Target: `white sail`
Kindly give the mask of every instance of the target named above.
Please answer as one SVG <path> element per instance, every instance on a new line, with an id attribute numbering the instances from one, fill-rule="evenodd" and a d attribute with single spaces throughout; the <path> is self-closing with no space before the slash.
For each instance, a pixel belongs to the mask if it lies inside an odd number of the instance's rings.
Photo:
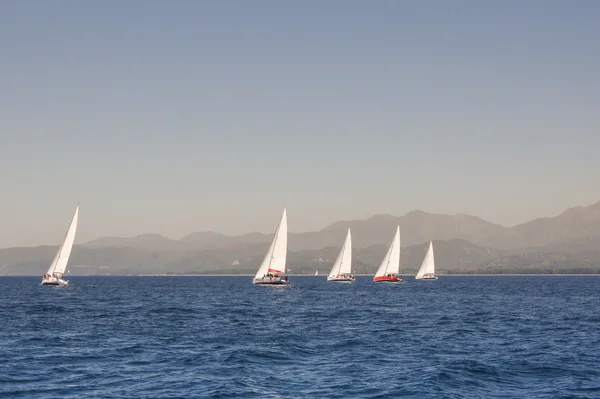
<path id="1" fill-rule="evenodd" d="M 435 271 L 435 265 L 433 248 L 431 240 L 428 250 L 420 268 L 415 278 L 418 279 L 423 277 L 424 275 L 429 274 L 434 275 Z"/>
<path id="2" fill-rule="evenodd" d="M 399 274 L 400 262 L 400 229 L 398 225 L 395 235 L 389 248 L 384 258 L 375 275 L 375 277 L 383 276 L 389 273 L 394 274 Z"/>
<path id="3" fill-rule="evenodd" d="M 318 276 L 318 270 L 316 270 L 315 275 L 316 276 Z"/>
<path id="4" fill-rule="evenodd" d="M 65 271 L 71 252 L 74 243 L 78 220 L 79 205 L 77 205 L 74 215 L 63 242 L 59 248 L 53 261 L 48 269 L 47 274 L 51 275 L 55 273 L 62 275 Z"/>
<path id="5" fill-rule="evenodd" d="M 254 278 L 256 279 L 261 279 L 266 273 L 286 274 L 287 238 L 287 220 L 286 209 L 284 208 L 281 219 L 270 247 Z"/>
<path id="6" fill-rule="evenodd" d="M 349 228 L 347 234 L 345 241 L 341 250 L 334 264 L 328 277 L 328 279 L 332 278 L 339 274 L 351 274 L 352 251 L 351 234 Z"/>

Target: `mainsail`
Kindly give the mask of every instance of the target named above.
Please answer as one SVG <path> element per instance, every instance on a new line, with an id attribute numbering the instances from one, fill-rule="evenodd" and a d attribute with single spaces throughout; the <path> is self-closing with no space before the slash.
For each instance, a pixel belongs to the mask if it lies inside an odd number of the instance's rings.
<path id="1" fill-rule="evenodd" d="M 286 209 L 284 208 L 281 219 L 270 247 L 254 278 L 256 279 L 261 279 L 266 273 L 273 273 L 281 275 L 286 273 L 287 236 L 287 220 Z"/>
<path id="2" fill-rule="evenodd" d="M 400 229 L 398 225 L 395 235 L 389 248 L 384 258 L 375 275 L 375 277 L 383 276 L 389 273 L 394 274 L 399 274 L 400 260 Z"/>
<path id="3" fill-rule="evenodd" d="M 431 240 L 428 250 L 420 268 L 415 278 L 418 279 L 423 277 L 424 275 L 429 274 L 433 275 L 435 272 L 435 265 L 433 248 Z"/>
<path id="4" fill-rule="evenodd" d="M 52 275 L 56 272 L 60 277 L 64 273 L 71 253 L 75 238 L 76 231 L 77 227 L 78 217 L 79 205 L 77 205 L 75 212 L 62 244 L 59 248 L 53 261 L 49 267 L 47 274 Z"/>
<path id="5" fill-rule="evenodd" d="M 345 241 L 341 250 L 332 268 L 328 278 L 332 278 L 339 274 L 351 274 L 352 251 L 351 234 L 349 228 L 347 234 Z"/>

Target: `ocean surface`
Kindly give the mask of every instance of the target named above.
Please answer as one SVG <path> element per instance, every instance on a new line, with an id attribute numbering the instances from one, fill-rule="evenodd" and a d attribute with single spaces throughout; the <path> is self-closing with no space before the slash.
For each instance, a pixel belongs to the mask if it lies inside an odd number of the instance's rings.
<path id="1" fill-rule="evenodd" d="M 42 277 L 0 277 L 0 398 L 332 398 L 600 398 L 600 276 L 528 277 L 441 277 L 436 281 L 416 281 L 410 276 L 403 285 L 373 284 L 370 277 L 358 277 L 354 284 L 326 283 L 326 276 L 292 276 L 290 287 L 252 286 L 250 277 L 70 277 L 70 285 L 62 288 L 38 286 Z"/>

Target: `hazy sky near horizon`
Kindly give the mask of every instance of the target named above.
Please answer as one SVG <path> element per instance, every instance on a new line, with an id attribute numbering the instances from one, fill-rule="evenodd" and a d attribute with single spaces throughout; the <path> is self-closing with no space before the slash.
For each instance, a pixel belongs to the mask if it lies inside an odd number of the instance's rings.
<path id="1" fill-rule="evenodd" d="M 600 201 L 600 1 L 315 1 L 95 1 L 32 1 L 10 0 L 0 2 L 0 173 L 3 189 L 0 198 L 0 247 L 60 243 L 77 202 L 82 203 L 77 243 L 103 236 L 126 236 L 154 232 L 176 239 L 195 231 L 214 231 L 231 234 L 274 231 L 285 203 L 291 231 L 317 230 L 337 220 L 366 218 L 379 213 L 402 215 L 415 208 L 434 213 L 469 213 L 506 226 Z"/>

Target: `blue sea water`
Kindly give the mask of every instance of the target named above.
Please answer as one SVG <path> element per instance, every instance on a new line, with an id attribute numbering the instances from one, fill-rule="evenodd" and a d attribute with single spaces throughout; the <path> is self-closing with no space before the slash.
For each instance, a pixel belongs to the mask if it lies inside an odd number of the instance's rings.
<path id="1" fill-rule="evenodd" d="M 69 287 L 39 287 L 39 277 L 0 277 L 0 398 L 229 398 L 233 397 L 330 398 L 600 398 L 600 277 L 441 277 L 436 281 L 416 281 L 410 276 L 403 285 L 374 284 L 369 277 L 358 277 L 354 284 L 327 283 L 325 276 L 307 277 L 291 276 L 288 287 L 252 286 L 250 277 L 72 277 Z"/>

